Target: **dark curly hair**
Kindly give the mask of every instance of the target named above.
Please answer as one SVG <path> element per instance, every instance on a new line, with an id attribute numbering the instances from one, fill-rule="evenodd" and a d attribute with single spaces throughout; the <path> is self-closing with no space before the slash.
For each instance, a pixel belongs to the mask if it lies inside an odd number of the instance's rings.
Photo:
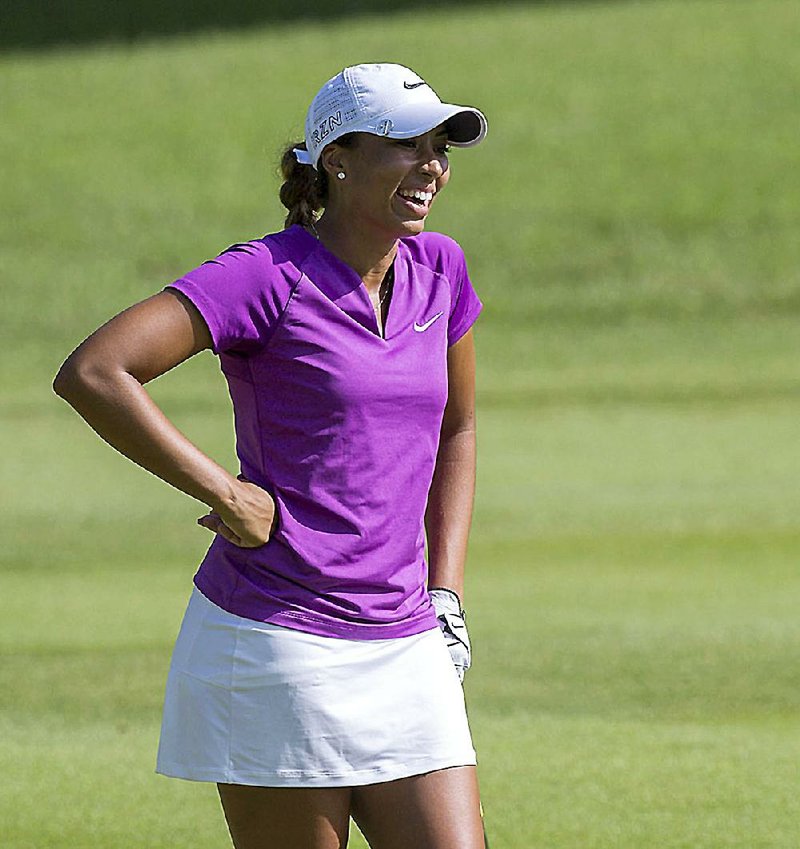
<path id="1" fill-rule="evenodd" d="M 322 167 L 316 170 L 311 166 L 299 163 L 294 153 L 294 148 L 307 149 L 304 141 L 287 146 L 283 153 L 280 162 L 280 171 L 284 181 L 279 192 L 280 201 L 289 211 L 284 223 L 285 229 L 297 223 L 305 227 L 311 227 L 318 218 L 321 210 L 325 207 L 328 197 L 328 175 Z M 338 138 L 335 143 L 343 147 L 354 146 L 356 133 L 349 133 Z"/>

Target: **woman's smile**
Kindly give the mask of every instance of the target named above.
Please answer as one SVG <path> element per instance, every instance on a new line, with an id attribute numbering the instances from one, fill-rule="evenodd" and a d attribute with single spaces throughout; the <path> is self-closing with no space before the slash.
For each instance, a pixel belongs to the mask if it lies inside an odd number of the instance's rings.
<path id="1" fill-rule="evenodd" d="M 436 194 L 436 189 L 430 190 L 410 189 L 400 187 L 395 193 L 402 207 L 423 219 L 429 212 L 434 198 Z"/>

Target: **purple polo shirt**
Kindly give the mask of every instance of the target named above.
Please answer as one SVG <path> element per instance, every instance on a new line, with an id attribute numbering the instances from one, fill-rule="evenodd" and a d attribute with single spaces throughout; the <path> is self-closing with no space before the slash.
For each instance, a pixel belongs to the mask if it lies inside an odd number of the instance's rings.
<path id="1" fill-rule="evenodd" d="M 190 299 L 206 321 L 232 397 L 238 455 L 243 476 L 271 492 L 277 506 L 278 527 L 266 545 L 244 550 L 216 536 L 195 577 L 196 587 L 213 602 L 231 613 L 320 635 L 358 639 L 381 639 L 411 635 L 437 626 L 425 587 L 424 514 L 436 458 L 441 422 L 447 396 L 447 348 L 467 333 L 482 307 L 470 283 L 462 250 L 452 239 L 430 232 L 400 241 L 394 265 L 395 281 L 384 336 L 380 337 L 371 301 L 359 275 L 301 227 L 296 227 L 232 248 L 169 285 Z"/>

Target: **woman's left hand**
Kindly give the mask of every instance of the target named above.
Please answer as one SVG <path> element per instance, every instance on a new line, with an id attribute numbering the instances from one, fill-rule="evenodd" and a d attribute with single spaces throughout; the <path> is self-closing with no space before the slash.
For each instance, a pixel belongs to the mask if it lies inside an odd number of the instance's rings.
<path id="1" fill-rule="evenodd" d="M 452 590 L 444 588 L 431 588 L 429 593 L 438 621 L 460 681 L 463 683 L 464 677 L 471 664 L 471 645 L 466 625 L 464 612 L 458 595 Z"/>

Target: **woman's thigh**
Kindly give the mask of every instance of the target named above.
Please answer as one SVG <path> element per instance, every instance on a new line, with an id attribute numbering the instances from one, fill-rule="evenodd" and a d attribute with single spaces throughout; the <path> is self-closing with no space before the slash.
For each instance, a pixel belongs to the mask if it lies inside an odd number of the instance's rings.
<path id="1" fill-rule="evenodd" d="M 272 788 L 225 784 L 218 784 L 218 790 L 235 849 L 345 849 L 348 840 L 351 788 Z"/>
<path id="2" fill-rule="evenodd" d="M 474 766 L 451 768 L 380 784 L 353 788 L 352 815 L 372 849 L 483 849 L 484 845 L 476 770 Z"/>

